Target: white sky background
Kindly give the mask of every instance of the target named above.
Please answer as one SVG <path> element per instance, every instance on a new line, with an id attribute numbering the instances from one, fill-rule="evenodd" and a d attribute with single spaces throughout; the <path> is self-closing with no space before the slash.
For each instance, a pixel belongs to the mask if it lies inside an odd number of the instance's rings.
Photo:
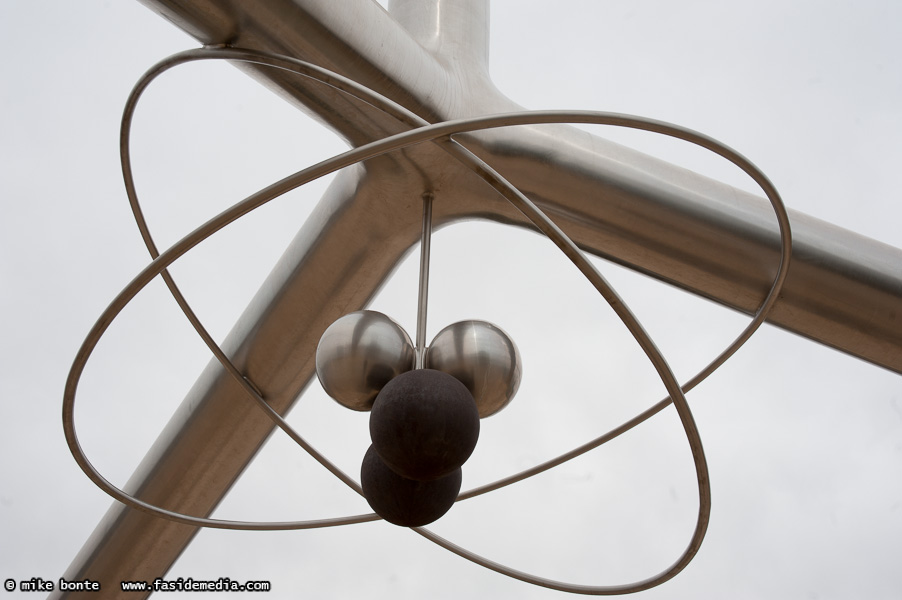
<path id="1" fill-rule="evenodd" d="M 118 129 L 122 106 L 133 83 L 156 60 L 197 43 L 136 2 L 5 2 L 0 5 L 0 38 L 4 52 L 0 90 L 1 237 L 0 452 L 0 578 L 59 577 L 112 502 L 79 471 L 63 440 L 60 411 L 64 380 L 81 340 L 111 298 L 148 262 L 123 191 L 118 158 Z M 703 131 L 738 149 L 768 173 L 790 207 L 901 247 L 898 171 L 902 156 L 902 4 L 861 0 L 854 2 L 561 2 L 494 2 L 491 71 L 500 89 L 526 107 L 611 110 L 655 117 Z M 768 327 L 689 398 L 708 454 L 714 505 L 707 539 L 695 561 L 677 578 L 641 598 L 898 598 L 902 585 L 902 377 Z M 429 335 L 463 317 L 488 319 L 509 331 L 523 353 L 524 380 L 514 404 L 483 424 L 480 445 L 463 472 L 466 488 L 535 464 L 617 425 L 661 397 L 661 385 L 603 305 L 542 237 L 490 225 L 466 225 L 435 235 Z M 672 408 L 609 445 L 530 482 L 458 505 L 433 528 L 442 535 L 501 562 L 553 578 L 595 585 L 625 583 L 654 575 L 676 559 L 691 534 L 697 505 L 691 460 Z M 148 92 L 136 118 L 133 148 L 138 189 L 159 245 L 166 246 L 210 216 L 258 188 L 345 148 L 337 138 L 228 65 L 202 64 L 171 72 Z M 447 553 L 405 530 L 377 523 L 328 530 L 274 533 L 202 531 L 167 576 L 272 580 L 276 597 L 347 598 L 552 598 L 563 594 L 508 580 Z M 123 485 L 209 357 L 161 286 L 156 284 L 125 311 L 88 365 L 76 413 L 83 443 L 98 467 L 114 482 Z M 313 184 L 259 211 L 193 252 L 173 270 L 177 281 L 217 339 L 222 339 L 324 188 Z M 277 433 L 217 512 L 221 518 L 276 520 L 317 518 L 368 511 L 364 501 L 336 482 L 282 435 Z M 746 318 L 597 262 L 647 326 L 681 379 L 697 371 L 739 332 Z M 356 473 L 367 442 L 366 415 L 352 414 L 325 397 L 313 384 L 289 420 L 347 472 Z M 416 291 L 415 262 L 409 259 L 373 304 L 414 332 Z"/>

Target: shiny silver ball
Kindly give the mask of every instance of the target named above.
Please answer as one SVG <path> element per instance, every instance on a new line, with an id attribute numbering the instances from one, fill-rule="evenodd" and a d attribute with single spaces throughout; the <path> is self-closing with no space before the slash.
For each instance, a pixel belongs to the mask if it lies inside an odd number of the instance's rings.
<path id="1" fill-rule="evenodd" d="M 327 394 L 344 406 L 359 411 L 369 411 L 378 393 L 390 380 L 414 367 L 415 350 L 410 338 L 403 328 L 386 315 L 375 311 L 364 310 L 351 313 L 340 318 L 327 328 L 318 344 L 315 361 L 317 377 Z"/>
<path id="2" fill-rule="evenodd" d="M 428 347 L 425 364 L 427 368 L 442 371 L 451 375 L 463 383 L 474 397 L 480 417 L 484 418 L 498 412 L 510 402 L 519 388 L 522 367 L 518 349 L 509 336 L 499 327 L 485 321 L 469 320 L 455 323 L 441 330 Z"/>

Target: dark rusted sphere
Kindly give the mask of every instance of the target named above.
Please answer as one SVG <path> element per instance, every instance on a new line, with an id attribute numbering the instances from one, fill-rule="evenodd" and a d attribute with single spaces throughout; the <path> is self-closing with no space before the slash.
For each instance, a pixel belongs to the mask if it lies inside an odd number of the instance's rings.
<path id="1" fill-rule="evenodd" d="M 455 502 L 461 486 L 462 472 L 460 467 L 443 477 L 430 481 L 419 481 L 403 478 L 388 467 L 379 457 L 372 444 L 364 457 L 361 469 L 361 483 L 364 495 L 371 508 L 383 519 L 396 525 L 407 527 L 423 526 L 433 522 L 445 514 Z"/>
<path id="2" fill-rule="evenodd" d="M 390 381 L 379 393 L 373 405 L 370 420 L 370 432 L 374 448 L 384 462 L 400 476 L 410 479 L 428 481 L 444 476 L 458 468 L 469 458 L 477 442 L 480 424 L 478 410 L 471 394 L 463 384 L 452 376 L 436 370 L 418 369 L 403 373 Z"/>

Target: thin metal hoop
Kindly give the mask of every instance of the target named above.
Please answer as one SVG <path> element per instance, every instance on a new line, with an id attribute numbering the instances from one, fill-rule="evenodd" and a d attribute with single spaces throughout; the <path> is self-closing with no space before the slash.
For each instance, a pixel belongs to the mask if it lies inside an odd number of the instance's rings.
<path id="1" fill-rule="evenodd" d="M 788 216 L 778 193 L 765 175 L 741 155 L 705 135 L 667 123 L 620 114 L 582 111 L 530 112 L 475 118 L 430 125 L 389 100 L 345 78 L 302 61 L 252 51 L 221 48 L 183 52 L 158 63 L 138 82 L 125 108 L 120 148 L 123 152 L 123 173 L 136 219 L 154 260 L 116 297 L 93 326 L 77 354 L 67 380 L 63 405 L 63 418 L 66 440 L 78 464 L 93 482 L 112 497 L 139 510 L 188 525 L 235 529 L 299 529 L 355 523 L 378 519 L 374 514 L 316 521 L 260 523 L 206 519 L 168 511 L 134 498 L 104 479 L 87 458 L 79 444 L 74 423 L 74 404 L 78 382 L 86 363 L 101 336 L 125 305 L 157 275 L 162 275 L 180 306 L 218 360 L 281 429 L 351 488 L 360 493 L 359 485 L 317 452 L 270 407 L 228 359 L 199 322 L 165 269 L 197 244 L 235 220 L 284 193 L 313 180 L 360 161 L 423 142 L 434 142 L 474 172 L 510 201 L 565 253 L 613 308 L 633 334 L 664 382 L 670 396 L 613 431 L 539 466 L 461 495 L 459 499 L 469 498 L 508 485 L 567 461 L 623 433 L 673 402 L 690 443 L 698 481 L 700 505 L 696 528 L 687 548 L 673 565 L 650 579 L 622 586 L 582 586 L 540 578 L 499 564 L 465 550 L 421 527 L 415 530 L 424 537 L 473 562 L 522 581 L 562 591 L 598 595 L 622 594 L 648 589 L 669 580 L 687 565 L 697 552 L 706 531 L 710 510 L 710 495 L 704 451 L 682 389 L 649 336 L 615 292 L 571 240 L 529 200 L 489 166 L 452 139 L 453 134 L 516 125 L 547 123 L 589 123 L 613 125 L 660 133 L 699 145 L 729 160 L 753 178 L 770 200 L 778 219 L 781 238 L 781 262 L 771 288 L 749 325 L 715 360 L 682 387 L 687 391 L 699 383 L 735 352 L 765 320 L 777 298 L 787 274 L 792 246 Z M 340 89 L 418 128 L 353 149 L 284 178 L 227 209 L 159 254 L 143 219 L 131 179 L 126 130 L 139 95 L 156 76 L 177 64 L 204 59 L 244 60 L 292 71 Z"/>

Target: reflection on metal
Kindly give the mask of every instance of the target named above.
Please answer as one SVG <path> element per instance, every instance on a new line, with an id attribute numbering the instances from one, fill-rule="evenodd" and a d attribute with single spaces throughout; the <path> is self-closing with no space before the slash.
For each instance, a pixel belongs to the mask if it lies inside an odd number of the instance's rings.
<path id="1" fill-rule="evenodd" d="M 369 411 L 380 390 L 394 377 L 413 368 L 415 363 L 415 350 L 408 334 L 398 323 L 380 312 L 365 310 L 344 315 L 328 327 L 319 342 L 316 353 L 316 374 L 323 388 L 328 395 L 344 406 L 359 411 Z"/>
<path id="2" fill-rule="evenodd" d="M 506 202 L 468 170 L 479 166 L 454 147 L 442 143 L 410 146 L 398 153 L 376 156 L 340 173 L 220 349 L 179 301 L 218 359 L 207 368 L 124 489 L 143 501 L 142 511 L 115 503 L 65 574 L 68 580 L 152 579 L 165 573 L 205 520 L 178 519 L 176 512 L 208 516 L 313 375 L 315 347 L 326 326 L 347 311 L 362 308 L 420 234 L 419 199 L 427 189 L 435 195 L 433 221 L 437 227 L 465 218 L 484 218 L 533 228 L 518 197 L 502 188 Z M 763 200 L 559 124 L 458 135 L 456 139 L 539 205 L 578 246 L 748 313 L 754 313 L 778 271 L 783 243 Z M 404 0 L 391 3 L 389 14 L 369 0 L 266 0 L 255 4 L 219 0 L 141 0 L 202 42 L 274 51 L 319 64 L 376 90 L 398 104 L 380 109 L 342 93 L 342 83 L 329 87 L 262 65 L 273 64 L 256 55 L 246 71 L 301 105 L 356 146 L 430 122 L 518 110 L 492 86 L 487 70 L 488 10 L 485 0 Z M 889 368 L 902 372 L 902 321 L 896 316 L 902 292 L 902 252 L 802 215 L 793 215 L 794 255 L 792 270 L 768 321 Z M 666 399 L 627 424 L 553 461 L 461 496 L 472 497 L 547 468 L 598 445 L 667 406 Z M 139 288 L 199 240 L 200 235 L 165 253 L 141 274 Z M 122 146 L 124 172 L 133 207 L 137 207 L 128 167 L 128 131 L 124 126 Z M 209 224 L 212 231 L 252 209 L 252 201 Z M 148 506 L 167 506 L 167 521 L 144 513 Z M 456 132 L 438 127 L 423 134 L 423 140 Z M 131 111 L 149 77 L 137 87 L 125 113 Z M 557 123 L 568 119 L 549 117 L 522 123 Z M 157 254 L 145 226 L 140 226 L 153 256 Z M 432 535 L 433 540 L 456 552 L 461 549 Z M 501 566 L 477 557 L 477 563 L 500 570 Z M 762 306 L 752 324 L 756 326 L 767 312 Z M 357 483 L 333 469 L 352 489 Z M 278 183 L 267 194 L 285 191 Z"/>
<path id="3" fill-rule="evenodd" d="M 429 345 L 425 367 L 449 373 L 465 384 L 473 395 L 482 418 L 495 414 L 509 404 L 519 388 L 522 368 L 519 351 L 512 339 L 501 328 L 483 321 L 469 320 L 451 324 L 441 330 Z"/>

